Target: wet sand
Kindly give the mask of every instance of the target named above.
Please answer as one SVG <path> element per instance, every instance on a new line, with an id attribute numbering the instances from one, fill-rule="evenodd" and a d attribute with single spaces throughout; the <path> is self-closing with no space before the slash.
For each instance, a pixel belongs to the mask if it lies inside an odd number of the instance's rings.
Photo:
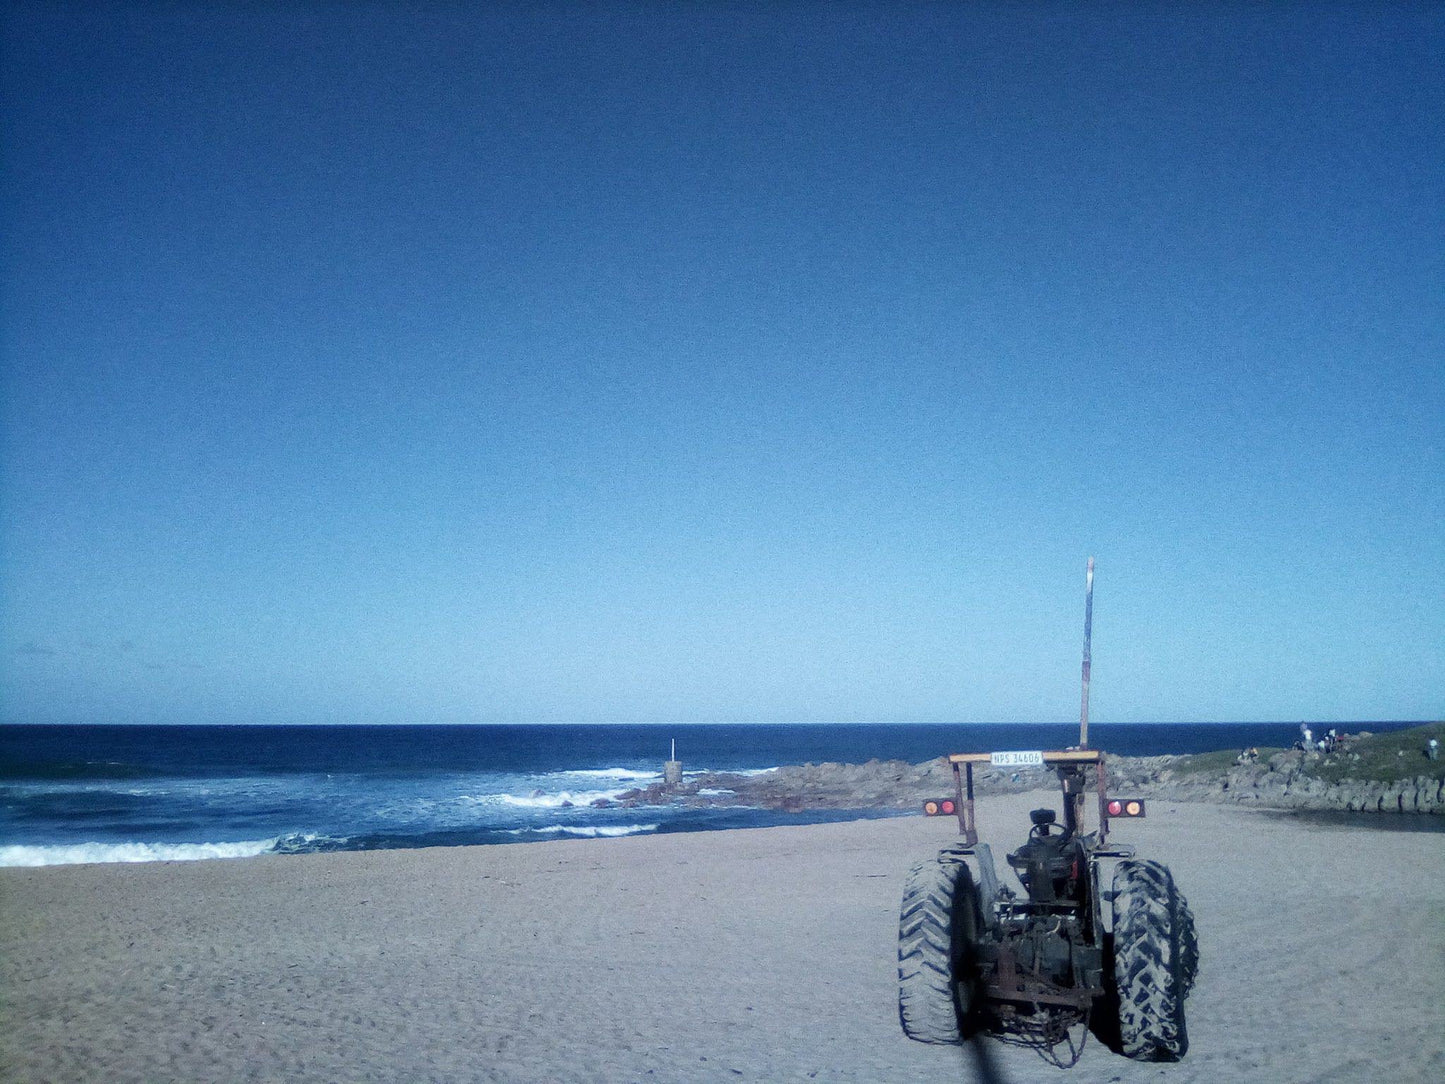
<path id="1" fill-rule="evenodd" d="M 872 1081 L 972 1079 L 959 1049 L 921 1046 L 903 1038 L 896 1019 L 896 910 L 907 867 L 953 837 L 952 821 L 911 817 L 828 825 L 489 847 L 306 855 L 183 863 L 0 869 L 0 1080 Z M 1238 808 L 1158 802 L 1147 820 L 1120 823 L 1113 837 L 1171 865 L 1198 918 L 1203 967 L 1188 1006 L 1192 1051 L 1179 1065 L 1133 1064 L 1090 1040 L 1079 1066 L 1060 1072 L 1025 1050 L 998 1051 L 1008 1081 L 1431 1081 L 1445 1079 L 1445 849 L 1439 835 L 1323 826 Z M 1017 845 L 1036 796 L 1014 795 L 983 803 L 980 825 L 997 853 Z"/>

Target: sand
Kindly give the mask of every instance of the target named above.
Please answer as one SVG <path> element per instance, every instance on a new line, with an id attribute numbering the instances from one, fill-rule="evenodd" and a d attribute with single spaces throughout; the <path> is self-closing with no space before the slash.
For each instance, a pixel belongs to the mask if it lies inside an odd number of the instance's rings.
<path id="1" fill-rule="evenodd" d="M 897 902 L 908 866 L 952 838 L 951 821 L 909 817 L 830 825 L 506 846 L 277 857 L 183 863 L 0 870 L 0 1079 L 25 1081 L 438 1080 L 525 1081 L 899 1081 L 973 1079 L 960 1050 L 908 1042 L 896 1023 Z M 1203 969 L 1188 1005 L 1192 1050 L 1179 1065 L 1133 1064 L 1092 1041 L 1075 1069 L 1057 1071 L 1026 1050 L 1000 1051 L 1005 1079 L 1019 1081 L 1436 1081 L 1445 1079 L 1445 835 L 1329 828 L 1247 809 L 1157 802 L 1147 820 L 1121 824 L 1114 836 L 1171 865 L 1199 920 Z M 981 827 L 998 850 L 1012 846 L 1034 797 L 1009 796 L 984 804 Z"/>

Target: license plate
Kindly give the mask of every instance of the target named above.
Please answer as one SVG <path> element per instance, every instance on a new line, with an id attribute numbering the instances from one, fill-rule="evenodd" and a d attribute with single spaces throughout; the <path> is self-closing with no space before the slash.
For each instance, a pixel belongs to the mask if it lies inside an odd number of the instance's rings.
<path id="1" fill-rule="evenodd" d="M 995 752 L 990 755 L 990 761 L 993 766 L 1006 767 L 1038 766 L 1044 764 L 1042 751 L 1008 751 L 1006 752 Z"/>

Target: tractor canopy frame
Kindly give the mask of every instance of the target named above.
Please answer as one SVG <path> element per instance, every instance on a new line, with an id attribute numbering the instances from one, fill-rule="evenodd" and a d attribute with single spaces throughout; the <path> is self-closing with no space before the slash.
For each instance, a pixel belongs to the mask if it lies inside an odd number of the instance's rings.
<path id="1" fill-rule="evenodd" d="M 1097 841 L 1101 846 L 1106 842 L 1109 825 L 1105 756 L 1102 751 L 1087 749 L 1070 749 L 1037 753 L 1037 759 L 1027 763 L 1054 766 L 1060 780 L 1066 800 L 1064 809 L 1065 827 L 1072 835 L 1081 825 L 1085 799 L 1085 769 L 1092 764 L 1095 768 L 1099 825 Z M 977 846 L 978 838 L 975 816 L 975 799 L 973 769 L 976 764 L 993 765 L 1008 765 L 1011 754 L 957 753 L 945 757 L 952 768 L 955 784 L 955 803 L 960 831 L 966 846 Z"/>

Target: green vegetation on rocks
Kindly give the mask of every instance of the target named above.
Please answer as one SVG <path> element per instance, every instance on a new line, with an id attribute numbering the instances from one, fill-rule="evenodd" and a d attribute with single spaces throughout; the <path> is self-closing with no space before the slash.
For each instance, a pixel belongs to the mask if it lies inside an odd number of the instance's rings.
<path id="1" fill-rule="evenodd" d="M 1179 757 L 1123 758 L 1110 762 L 1111 782 L 1115 789 L 1129 786 L 1143 795 L 1188 800 L 1223 801 L 1278 808 L 1445 814 L 1445 759 L 1430 761 L 1426 750 L 1431 737 L 1445 745 L 1445 722 L 1380 734 L 1344 734 L 1334 751 L 1258 748 L 1256 757 L 1242 761 L 1239 749 Z"/>
<path id="2" fill-rule="evenodd" d="M 1240 754 L 1238 750 L 1222 750 L 1206 753 L 1182 756 L 1170 766 L 1177 775 L 1196 775 L 1210 773 L 1223 773 L 1234 767 Z M 1258 747 L 1259 760 L 1265 760 L 1282 750 L 1275 748 Z"/>
<path id="3" fill-rule="evenodd" d="M 1334 754 L 1307 758 L 1301 773 L 1330 782 L 1339 782 L 1347 779 L 1380 782 L 1394 782 L 1422 777 L 1445 779 L 1445 752 L 1440 760 L 1430 761 L 1425 751 L 1432 736 L 1445 749 L 1445 723 L 1435 723 L 1409 729 L 1356 738 Z"/>
<path id="4" fill-rule="evenodd" d="M 1445 779 L 1445 751 L 1439 761 L 1429 761 L 1426 752 L 1429 739 L 1433 736 L 1445 750 L 1445 723 L 1434 723 L 1400 731 L 1349 737 L 1333 753 L 1295 752 L 1299 776 L 1333 783 L 1348 780 L 1386 783 L 1422 777 Z M 1180 757 L 1169 766 L 1176 776 L 1195 776 L 1228 772 L 1238 764 L 1239 750 L 1221 750 Z M 1258 747 L 1258 762 L 1264 764 L 1286 749 Z"/>

